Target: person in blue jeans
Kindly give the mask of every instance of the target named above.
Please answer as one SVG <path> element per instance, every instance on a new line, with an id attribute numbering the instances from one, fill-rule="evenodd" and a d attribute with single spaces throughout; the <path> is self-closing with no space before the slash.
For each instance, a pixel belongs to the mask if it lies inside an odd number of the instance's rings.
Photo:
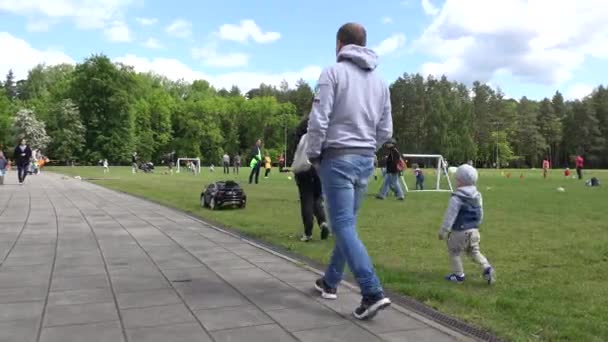
<path id="1" fill-rule="evenodd" d="M 318 171 L 320 177 L 335 245 L 330 262 L 323 277 L 317 280 L 314 285 L 324 299 L 337 299 L 337 288 L 343 277 L 345 265 L 351 270 L 360 288 L 362 296 L 361 304 L 353 311 L 354 317 L 361 320 L 373 318 L 378 312 L 391 304 L 390 298 L 385 297 L 383 289 L 375 273 L 372 262 L 356 230 L 357 214 L 362 201 L 367 192 L 368 182 L 374 171 L 374 156 L 377 149 L 391 137 L 393 129 L 389 88 L 375 71 L 378 64 L 377 53 L 366 47 L 366 31 L 360 24 L 347 23 L 338 30 L 336 42 L 337 63 L 323 70 L 316 87 L 307 130 L 309 143 L 306 154 L 310 162 Z"/>
<path id="2" fill-rule="evenodd" d="M 396 140 L 391 139 L 385 143 L 384 146 L 388 153 L 386 157 L 386 171 L 380 193 L 375 197 L 383 201 L 387 197 L 389 190 L 393 190 L 398 200 L 404 201 L 405 197 L 403 190 L 400 183 L 400 171 L 398 167 L 398 164 L 401 159 L 400 153 L 396 147 Z"/>

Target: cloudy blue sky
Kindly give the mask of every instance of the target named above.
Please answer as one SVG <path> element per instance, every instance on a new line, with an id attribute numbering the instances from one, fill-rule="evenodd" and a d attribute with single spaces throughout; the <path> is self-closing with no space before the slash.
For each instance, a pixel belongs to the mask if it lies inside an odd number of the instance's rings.
<path id="1" fill-rule="evenodd" d="M 0 75 L 12 68 L 19 78 L 26 77 L 28 69 L 39 63 L 79 62 L 94 53 L 104 53 L 116 61 L 129 64 L 142 71 L 152 70 L 173 79 L 206 79 L 219 88 L 236 84 L 246 91 L 262 82 L 278 84 L 283 78 L 292 84 L 301 77 L 314 84 L 322 67 L 334 62 L 335 32 L 341 24 L 351 21 L 361 22 L 368 30 L 368 43 L 380 56 L 379 72 L 390 83 L 404 73 L 447 74 L 449 78 L 467 83 L 477 80 L 501 87 L 508 96 L 516 98 L 526 95 L 536 99 L 552 95 L 558 88 L 569 98 L 583 97 L 608 77 L 608 0 L 380 0 L 289 1 L 279 0 L 238 1 L 178 0 L 173 1 L 131 0 L 0 0 Z"/>

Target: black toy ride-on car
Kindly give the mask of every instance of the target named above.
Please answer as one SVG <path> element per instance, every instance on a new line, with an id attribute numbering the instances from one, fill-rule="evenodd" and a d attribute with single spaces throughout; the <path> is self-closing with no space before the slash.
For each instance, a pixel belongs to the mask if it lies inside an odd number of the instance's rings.
<path id="1" fill-rule="evenodd" d="M 246 195 L 243 189 L 239 185 L 239 184 L 233 181 L 219 181 L 208 185 L 202 192 L 200 198 L 201 207 L 206 207 L 215 210 L 224 207 L 230 207 L 245 208 L 246 204 Z"/>
<path id="2" fill-rule="evenodd" d="M 143 163 L 138 167 L 145 173 L 150 173 L 154 172 L 154 164 L 151 162 L 145 162 L 147 163 Z"/>

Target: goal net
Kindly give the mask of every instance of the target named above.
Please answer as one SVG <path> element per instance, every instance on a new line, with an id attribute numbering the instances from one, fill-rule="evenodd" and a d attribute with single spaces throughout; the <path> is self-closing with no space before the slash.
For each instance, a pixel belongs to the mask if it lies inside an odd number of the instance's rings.
<path id="1" fill-rule="evenodd" d="M 453 191 L 451 182 L 448 171 L 448 165 L 442 155 L 424 154 L 403 154 L 402 156 L 406 162 L 407 168 L 404 172 L 404 176 L 400 177 L 407 192 L 418 191 Z M 416 174 L 418 169 L 422 173 L 424 180 L 422 186 L 418 185 Z"/>
<path id="2" fill-rule="evenodd" d="M 181 168 L 185 168 L 187 172 L 191 172 L 196 174 L 200 174 L 201 170 L 201 165 L 200 158 L 178 158 L 177 161 L 177 168 L 176 172 L 180 174 Z"/>

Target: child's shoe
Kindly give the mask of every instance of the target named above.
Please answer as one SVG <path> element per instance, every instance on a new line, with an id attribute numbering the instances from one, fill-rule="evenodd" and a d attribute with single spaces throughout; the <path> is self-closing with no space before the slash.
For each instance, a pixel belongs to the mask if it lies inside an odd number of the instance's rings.
<path id="1" fill-rule="evenodd" d="M 454 273 L 445 277 L 445 280 L 456 283 L 463 283 L 465 280 L 465 275 L 458 275 Z"/>
<path id="2" fill-rule="evenodd" d="M 493 284 L 496 280 L 496 276 L 493 267 L 489 266 L 491 267 L 488 267 L 484 270 L 483 275 L 484 279 L 488 282 L 489 285 Z"/>

